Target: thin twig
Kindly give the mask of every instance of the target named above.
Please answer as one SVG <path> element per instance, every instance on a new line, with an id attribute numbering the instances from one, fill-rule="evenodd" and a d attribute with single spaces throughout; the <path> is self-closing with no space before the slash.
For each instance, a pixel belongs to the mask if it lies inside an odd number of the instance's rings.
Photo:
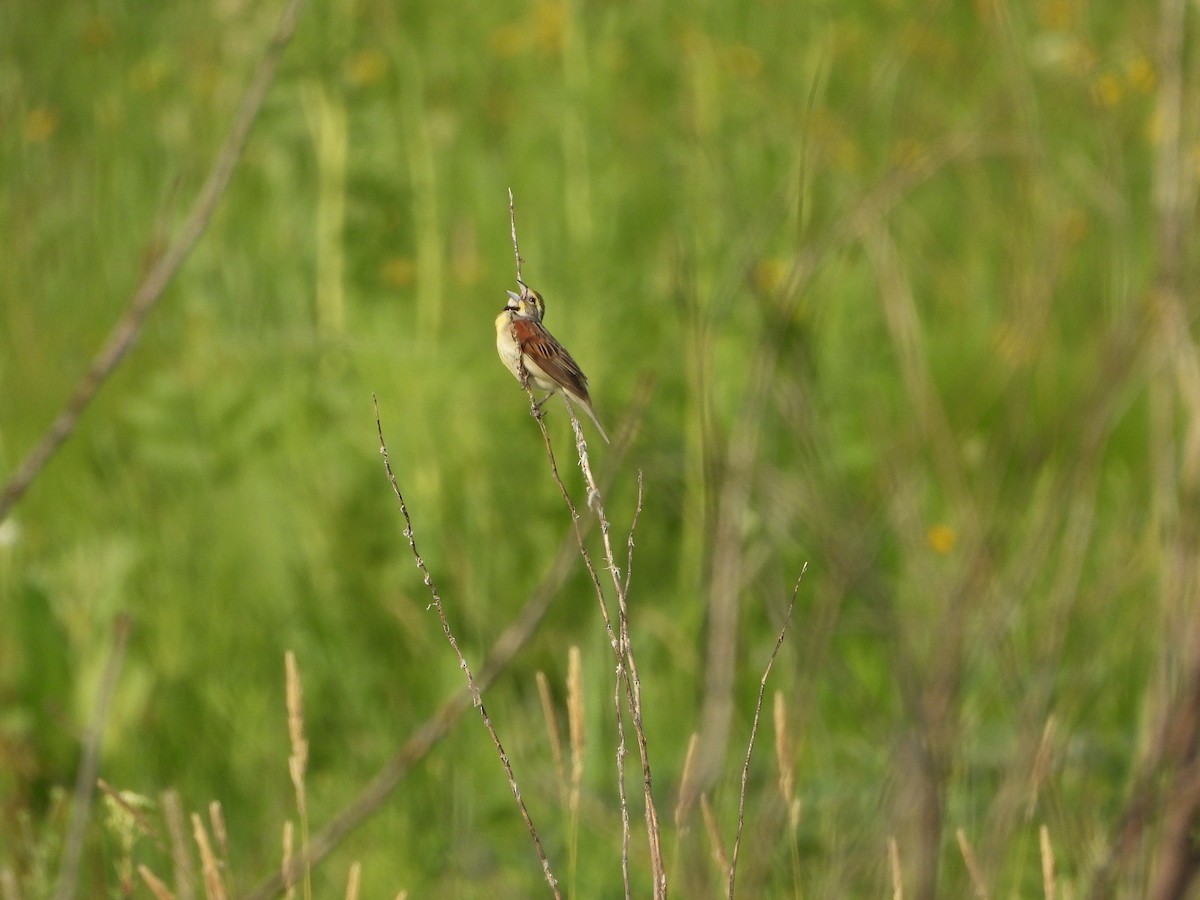
<path id="1" fill-rule="evenodd" d="M 187 842 L 186 827 L 182 805 L 178 791 L 171 789 L 160 794 L 160 801 L 170 842 L 171 858 L 174 877 L 175 893 L 177 900 L 195 900 L 197 881 L 192 855 Z"/>
<path id="2" fill-rule="evenodd" d="M 899 851 L 898 842 L 894 836 L 889 836 L 887 844 L 889 867 L 891 875 L 893 900 L 903 900 L 903 886 L 902 869 Z"/>
<path id="3" fill-rule="evenodd" d="M 517 284 L 524 287 L 524 283 L 522 277 L 522 259 L 519 252 L 516 227 L 515 222 L 515 210 L 513 193 L 511 187 L 508 190 L 511 234 L 512 238 L 515 260 Z"/>
<path id="4" fill-rule="evenodd" d="M 291 751 L 288 760 L 289 775 L 294 789 L 300 828 L 300 847 L 302 856 L 307 857 L 309 849 L 309 822 L 306 784 L 305 779 L 309 756 L 309 744 L 305 735 L 302 684 L 294 652 L 289 650 L 285 652 L 285 690 L 288 732 Z M 305 900 L 312 900 L 312 885 L 311 870 L 304 870 L 303 894 Z"/>
<path id="5" fill-rule="evenodd" d="M 272 900 L 284 890 L 289 877 L 294 880 L 304 868 L 313 868 L 332 853 L 346 838 L 375 814 L 414 768 L 449 732 L 471 706 L 471 692 L 465 685 L 441 704 L 411 735 L 353 800 L 311 837 L 308 856 L 292 860 L 279 870 L 269 873 L 242 900 Z M 565 536 L 544 577 L 522 609 L 497 638 L 476 676 L 476 685 L 485 692 L 506 670 L 516 656 L 533 638 L 551 603 L 571 574 L 579 536 Z M 644 382 L 634 396 L 628 423 L 623 433 L 632 434 L 648 407 L 651 394 L 650 382 Z M 613 446 L 617 458 L 628 446 L 628 441 Z M 584 537 L 594 524 L 588 522 L 583 527 Z M 176 872 L 181 870 L 177 859 Z"/>
<path id="6" fill-rule="evenodd" d="M 626 682 L 618 672 L 618 677 L 614 680 L 613 697 L 617 735 L 616 757 L 618 798 L 622 828 L 621 851 L 621 869 L 626 900 L 632 898 L 632 886 L 629 868 L 629 853 L 631 841 L 631 830 L 625 781 L 624 761 L 628 753 L 627 749 L 622 696 L 622 690 Z"/>
<path id="7" fill-rule="evenodd" d="M 97 693 L 91 719 L 83 743 L 83 755 L 77 775 L 70 820 L 64 845 L 61 869 L 53 897 L 57 900 L 68 900 L 75 896 L 84 841 L 99 764 L 99 757 L 109 709 L 123 663 L 131 626 L 129 615 L 122 613 L 114 618 L 112 643 Z"/>
<path id="8" fill-rule="evenodd" d="M 222 877 L 222 865 L 214 852 L 202 819 L 198 813 L 192 813 L 191 818 L 193 837 L 197 845 L 200 857 L 207 900 L 226 900 L 227 895 Z"/>
<path id="9" fill-rule="evenodd" d="M 628 630 L 628 613 L 625 590 L 612 548 L 609 523 L 603 506 L 602 497 L 592 474 L 583 430 L 572 404 L 564 392 L 563 397 L 575 436 L 580 465 L 587 489 L 588 506 L 595 510 L 600 526 L 606 564 L 613 582 L 618 604 L 618 629 L 614 631 L 599 576 L 581 535 L 578 511 L 560 476 L 547 428 L 530 386 L 529 375 L 522 358 L 518 358 L 517 371 L 518 378 L 531 403 L 531 415 L 537 421 L 543 437 L 554 479 L 569 509 L 576 532 L 580 552 L 593 583 L 610 643 L 616 656 L 618 684 L 623 686 L 637 741 L 643 776 L 644 806 L 655 899 L 666 897 L 667 886 L 657 814 L 652 792 L 652 777 L 642 716 L 640 683 Z M 621 730 L 617 756 L 619 791 L 622 806 L 623 846 L 627 846 L 628 830 L 624 791 L 624 738 L 618 691 L 617 723 Z M 512 195 L 510 190 L 510 221 L 519 283 L 524 287 L 520 271 L 521 259 L 518 248 Z"/>
<path id="10" fill-rule="evenodd" d="M 745 802 L 751 758 L 759 724 L 767 680 L 787 631 L 798 594 L 799 588 L 807 568 L 807 561 L 803 566 L 794 587 L 793 594 L 773 648 L 761 678 L 747 751 L 742 770 L 739 796 L 737 828 L 730 861 L 728 881 L 728 900 L 733 900 L 736 874 L 740 845 L 744 824 Z"/>
<path id="11" fill-rule="evenodd" d="M 230 181 L 275 75 L 280 58 L 292 35 L 304 0 L 288 0 L 269 44 L 238 109 L 228 136 L 175 241 L 148 271 L 132 297 L 129 305 L 59 415 L 23 460 L 0 495 L 0 521 L 4 520 L 54 454 L 75 430 L 81 417 L 97 393 L 136 341 L 146 317 L 163 295 L 167 286 L 206 229 Z"/>
<path id="12" fill-rule="evenodd" d="M 974 850 L 966 833 L 962 828 L 957 828 L 956 833 L 956 839 L 976 895 L 981 900 L 988 900 L 989 894 L 983 874 Z"/>
<path id="13" fill-rule="evenodd" d="M 465 675 L 473 704 L 479 711 L 482 720 L 496 748 L 511 790 L 530 835 L 542 866 L 544 876 L 555 897 L 561 900 L 557 882 L 544 849 L 539 835 L 519 789 L 509 758 L 482 701 L 481 691 L 458 645 L 444 610 L 441 598 L 428 568 L 416 546 L 413 525 L 404 499 L 391 465 L 383 435 L 377 400 L 373 394 L 377 430 L 380 442 L 380 452 L 383 458 L 386 472 L 398 501 L 405 524 L 404 534 L 427 589 L 442 626 L 443 632 L 456 656 Z"/>
<path id="14" fill-rule="evenodd" d="M 1044 900 L 1056 900 L 1056 881 L 1054 855 L 1047 825 L 1043 824 L 1039 827 L 1039 840 L 1041 855 L 1043 879 Z"/>
<path id="15" fill-rule="evenodd" d="M 625 700 L 631 712 L 642 767 L 648 839 L 655 887 L 653 895 L 657 898 L 666 896 L 666 874 L 662 859 L 660 834 L 652 790 L 652 778 L 641 712 L 640 685 L 628 635 L 628 618 L 620 572 L 613 559 L 611 543 L 608 534 L 610 527 L 604 512 L 600 491 L 593 480 L 581 425 L 571 406 L 567 404 L 580 456 L 590 502 L 596 510 L 605 546 L 606 560 L 618 597 L 618 627 L 614 629 L 598 572 L 582 538 L 579 513 L 559 474 L 549 435 L 543 419 L 537 410 L 526 376 L 521 381 L 533 406 L 532 413 L 541 430 L 554 479 L 569 509 L 576 531 L 579 549 L 595 590 L 608 638 L 617 660 L 617 681 L 624 686 Z M 623 742 L 619 742 L 618 759 L 618 777 L 622 804 L 624 800 Z M 621 727 L 620 710 L 617 723 Z M 623 823 L 627 820 L 623 810 Z"/>

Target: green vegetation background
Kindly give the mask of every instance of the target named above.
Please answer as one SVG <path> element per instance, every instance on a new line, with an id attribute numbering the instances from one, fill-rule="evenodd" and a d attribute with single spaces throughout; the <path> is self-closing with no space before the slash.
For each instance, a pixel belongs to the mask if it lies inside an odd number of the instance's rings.
<path id="1" fill-rule="evenodd" d="M 759 677 L 801 564 L 810 566 L 772 685 L 787 698 L 799 816 L 789 828 L 768 721 L 752 766 L 742 876 L 747 896 L 880 896 L 891 889 L 886 842 L 895 837 L 906 878 L 915 879 L 930 807 L 943 897 L 970 890 L 955 830 L 971 839 L 995 895 L 1028 896 L 1042 889 L 1037 828 L 1046 824 L 1063 884 L 1082 889 L 1101 860 L 1181 651 L 1190 602 L 1171 588 L 1171 536 L 1190 513 L 1176 476 L 1190 420 L 1165 352 L 1140 339 L 1152 305 L 1157 10 L 1151 4 L 1070 2 L 562 2 L 443 4 L 310 0 L 242 163 L 212 224 L 128 358 L 0 534 L 0 858 L 36 897 L 53 875 L 66 814 L 54 791 L 70 786 L 117 611 L 133 616 L 133 637 L 107 728 L 101 776 L 151 799 L 175 787 L 190 811 L 220 799 L 230 828 L 230 881 L 243 890 L 278 866 L 281 823 L 292 816 L 282 654 L 294 649 L 304 679 L 314 828 L 343 806 L 461 680 L 408 551 L 378 453 L 370 396 L 377 393 L 392 459 L 464 653 L 478 661 L 541 577 L 569 524 L 520 389 L 494 357 L 492 323 L 513 280 L 506 188 L 514 189 L 526 279 L 546 295 L 549 323 L 590 375 L 599 416 L 617 432 L 647 375 L 654 394 L 608 499 L 620 543 L 633 510 L 637 467 L 647 476 L 632 595 L 650 746 L 676 892 L 701 897 L 720 884 L 697 812 L 680 833 L 671 822 L 688 737 L 701 725 L 715 566 L 733 565 L 739 610 L 733 731 L 710 797 L 727 841 L 736 819 L 737 783 Z M 279 11 L 276 3 L 9 2 L 0 9 L 0 472 L 8 474 L 52 419 L 197 192 Z M 350 861 L 364 863 L 364 896 L 539 896 L 542 877 L 491 746 L 474 717 L 466 719 L 316 875 L 319 896 L 339 895 Z M 619 896 L 611 658 L 581 564 L 534 642 L 487 698 L 553 862 L 563 867 L 567 836 L 533 673 L 562 685 L 569 645 L 583 648 L 589 735 L 578 896 Z M 89 833 L 85 895 L 118 894 L 117 844 L 98 819 Z M 579 491 L 561 406 L 548 417 L 570 485 Z M 169 872 L 161 847 L 144 837 L 136 857 Z M 646 887 L 644 846 L 635 831 L 635 874 Z"/>

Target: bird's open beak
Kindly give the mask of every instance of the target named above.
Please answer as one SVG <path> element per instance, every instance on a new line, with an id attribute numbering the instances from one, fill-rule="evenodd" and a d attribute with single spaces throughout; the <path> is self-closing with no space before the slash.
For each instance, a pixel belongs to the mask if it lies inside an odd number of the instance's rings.
<path id="1" fill-rule="evenodd" d="M 506 291 L 507 296 L 511 298 L 513 301 L 518 302 L 521 300 L 521 295 L 511 291 Z"/>

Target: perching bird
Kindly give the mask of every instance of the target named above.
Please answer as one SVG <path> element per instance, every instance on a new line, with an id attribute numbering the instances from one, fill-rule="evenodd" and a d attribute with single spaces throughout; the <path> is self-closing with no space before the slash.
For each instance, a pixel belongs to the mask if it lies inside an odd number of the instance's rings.
<path id="1" fill-rule="evenodd" d="M 506 292 L 509 299 L 496 320 L 497 350 L 502 361 L 519 381 L 522 361 L 531 387 L 548 393 L 537 405 L 538 409 L 557 391 L 561 390 L 569 400 L 576 402 L 584 409 L 595 424 L 605 442 L 609 440 L 593 409 L 588 390 L 588 380 L 574 359 L 543 325 L 544 302 L 540 294 L 522 284 L 522 293 Z"/>

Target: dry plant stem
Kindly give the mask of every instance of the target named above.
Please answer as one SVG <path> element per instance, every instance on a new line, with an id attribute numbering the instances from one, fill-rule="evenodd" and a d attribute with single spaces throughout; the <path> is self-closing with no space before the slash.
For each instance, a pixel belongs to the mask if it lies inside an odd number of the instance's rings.
<path id="1" fill-rule="evenodd" d="M 524 285 L 522 278 L 522 259 L 519 252 L 515 219 L 514 199 L 512 189 L 508 188 L 511 236 L 512 238 L 515 260 L 516 274 L 517 281 L 519 285 Z"/>
<path id="2" fill-rule="evenodd" d="M 622 825 L 621 866 L 623 882 L 626 900 L 632 898 L 632 887 L 629 870 L 629 851 L 631 839 L 631 831 L 625 782 L 624 759 L 628 754 L 626 741 L 622 695 L 622 689 L 625 682 L 618 671 L 618 676 L 614 681 L 613 697 L 617 735 L 616 757 L 618 798 Z"/>
<path id="3" fill-rule="evenodd" d="M 22 462 L 0 495 L 0 521 L 4 520 L 54 454 L 75 430 L 82 415 L 100 389 L 138 338 L 144 320 L 163 295 L 166 288 L 205 230 L 230 181 L 275 75 L 280 58 L 291 37 L 305 0 L 288 0 L 269 44 L 244 95 L 228 135 L 176 239 L 161 257 L 157 259 L 136 290 L 126 310 L 59 415 Z"/>
<path id="4" fill-rule="evenodd" d="M 586 743 L 586 732 L 584 720 L 584 696 L 581 654 L 578 646 L 571 645 L 568 654 L 567 700 L 569 741 L 571 750 L 571 772 L 567 806 L 569 813 L 569 852 L 571 893 L 576 894 L 578 863 L 579 824 L 581 787 L 584 770 Z"/>
<path id="5" fill-rule="evenodd" d="M 361 863 L 357 861 L 351 865 L 348 875 L 348 882 L 345 896 L 347 900 L 358 900 L 361 880 Z"/>
<path id="6" fill-rule="evenodd" d="M 209 805 L 210 823 L 222 855 L 227 862 L 229 858 L 228 837 L 222 809 L 219 801 L 213 800 Z"/>
<path id="7" fill-rule="evenodd" d="M 480 689 L 463 654 L 459 648 L 444 610 L 440 595 L 433 581 L 432 576 L 416 546 L 413 526 L 406 504 L 391 466 L 379 416 L 377 399 L 373 396 L 377 429 L 380 442 L 380 452 L 383 457 L 386 473 L 396 495 L 405 524 L 404 534 L 426 587 L 429 591 L 444 633 L 459 662 L 460 667 L 466 678 L 473 704 L 477 709 L 497 751 L 518 808 L 529 832 L 542 866 L 543 874 L 555 897 L 561 898 L 557 883 L 539 835 L 522 797 L 509 759 L 483 703 Z"/>
<path id="8" fill-rule="evenodd" d="M 718 871 L 729 872 L 729 860 L 720 834 L 720 830 L 710 802 L 706 793 L 701 793 L 700 798 L 701 815 L 710 844 L 710 850 Z"/>
<path id="9" fill-rule="evenodd" d="M 281 886 L 286 900 L 291 900 L 294 896 L 294 883 L 297 872 L 293 863 L 294 857 L 294 827 L 292 821 L 288 820 L 284 822 L 282 833 L 282 859 L 281 864 L 282 882 Z"/>
<path id="10" fill-rule="evenodd" d="M 207 900 L 225 900 L 226 895 L 223 883 L 221 879 L 221 865 L 212 849 L 203 821 L 198 813 L 193 813 L 191 817 L 193 832 L 193 836 L 199 850 Z"/>
<path id="11" fill-rule="evenodd" d="M 303 698 L 302 685 L 294 653 L 288 649 L 285 654 L 285 680 L 287 721 L 291 753 L 288 760 L 289 775 L 294 788 L 300 824 L 300 847 L 302 857 L 308 858 L 309 830 L 305 776 L 306 776 L 309 747 L 304 731 Z M 312 900 L 311 870 L 306 868 L 304 872 L 304 900 Z"/>
<path id="12" fill-rule="evenodd" d="M 1056 900 L 1056 889 L 1055 866 L 1053 848 L 1050 841 L 1048 827 L 1044 824 L 1039 827 L 1039 838 L 1041 854 L 1043 876 L 1044 894 L 1045 900 Z"/>
<path id="13" fill-rule="evenodd" d="M 160 879 L 144 864 L 139 864 L 138 871 L 143 881 L 157 900 L 174 900 L 173 896 L 164 882 Z"/>
<path id="14" fill-rule="evenodd" d="M 560 790 L 560 798 L 564 809 L 569 809 L 568 797 L 569 793 L 560 731 L 554 711 L 554 707 L 548 679 L 542 670 L 535 672 L 535 679 L 548 733 L 556 775 Z"/>
<path id="15" fill-rule="evenodd" d="M 311 838 L 308 856 L 305 860 L 286 860 L 280 871 L 267 877 L 246 896 L 246 900 L 269 900 L 284 890 L 289 878 L 294 882 L 303 867 L 313 867 L 332 852 L 343 840 L 376 812 L 417 763 L 445 736 L 471 706 L 471 693 L 465 685 L 445 701 L 410 737 L 350 804 Z M 532 638 L 555 596 L 572 572 L 577 551 L 575 536 L 565 536 L 545 576 L 515 619 L 502 632 L 477 675 L 476 682 L 480 690 L 486 690 L 506 669 L 514 657 Z M 635 406 L 639 417 L 645 410 L 647 394 Z"/>
<path id="16" fill-rule="evenodd" d="M 187 842 L 186 827 L 181 800 L 176 790 L 166 790 L 159 796 L 170 842 L 172 866 L 175 884 L 175 894 L 178 900 L 194 900 L 195 895 L 196 875 L 190 850 Z"/>
<path id="17" fill-rule="evenodd" d="M 632 694 L 629 690 L 623 660 L 622 643 L 614 630 L 598 573 L 583 540 L 579 514 L 560 476 L 548 432 L 529 385 L 528 375 L 522 360 L 519 364 L 521 383 L 531 401 L 531 414 L 538 423 L 543 436 L 554 479 L 569 509 L 580 550 L 597 596 L 608 637 L 617 659 L 617 676 L 614 686 L 614 706 L 617 737 L 616 760 L 618 797 L 622 824 L 622 842 L 621 867 L 626 899 L 632 896 L 628 865 L 630 838 L 630 826 L 625 785 L 624 761 L 627 754 L 621 693 L 624 686 L 630 705 L 632 705 Z M 568 410 L 577 435 L 580 427 L 573 409 L 567 400 Z M 516 245 L 514 224 L 514 250 Z"/>
<path id="18" fill-rule="evenodd" d="M 618 665 L 624 668 L 630 712 L 642 767 L 644 804 L 652 871 L 655 885 L 654 897 L 665 897 L 667 888 L 665 866 L 662 855 L 661 836 L 652 788 L 652 776 L 643 721 L 639 676 L 630 635 L 627 596 L 628 579 L 622 583 L 620 570 L 616 563 L 610 535 L 611 528 L 607 518 L 601 494 L 593 476 L 581 424 L 567 400 L 581 468 L 587 487 L 590 506 L 594 506 L 600 525 L 605 558 L 617 598 L 620 641 L 618 659 Z M 642 480 L 639 470 L 639 490 L 637 506 L 629 538 L 631 545 L 642 502 L 641 488 Z"/>
<path id="19" fill-rule="evenodd" d="M 662 857 L 660 832 L 652 790 L 652 778 L 641 710 L 640 683 L 628 630 L 628 612 L 625 587 L 613 553 L 610 535 L 611 528 L 604 509 L 602 497 L 592 474 L 582 427 L 570 403 L 566 401 L 589 499 L 589 505 L 595 509 L 600 526 L 607 567 L 612 579 L 618 602 L 618 630 L 614 631 L 599 576 L 579 530 L 579 514 L 559 474 L 549 435 L 542 417 L 536 408 L 523 363 L 520 367 L 521 382 L 531 402 L 531 412 L 541 431 L 555 481 L 567 505 L 576 529 L 580 552 L 593 583 L 610 643 L 616 656 L 618 682 L 623 685 L 637 741 L 643 776 L 646 821 L 655 898 L 665 897 L 667 891 L 666 872 Z M 623 752 L 619 747 L 618 758 L 618 783 L 624 785 Z M 624 806 L 623 787 L 621 797 Z"/>
<path id="20" fill-rule="evenodd" d="M 902 869 L 897 839 L 893 836 L 888 838 L 888 857 L 893 889 L 892 894 L 894 900 L 903 900 L 903 888 Z"/>
<path id="21" fill-rule="evenodd" d="M 745 803 L 750 763 L 761 715 L 767 680 L 785 636 L 794 608 L 800 585 L 807 568 L 805 563 L 795 584 L 792 597 L 772 651 L 760 680 L 760 686 L 756 702 L 751 732 L 741 775 L 741 784 L 739 794 L 737 827 L 728 872 L 728 886 L 727 895 L 730 900 L 734 898 L 736 873 L 741 840 L 744 824 Z"/>
<path id="22" fill-rule="evenodd" d="M 627 800 L 625 792 L 623 760 L 627 753 L 625 740 L 624 719 L 621 706 L 620 691 L 622 679 L 618 678 L 614 685 L 614 699 L 618 732 L 617 758 L 618 762 L 618 785 L 622 822 L 622 870 L 626 898 L 632 897 L 628 863 L 630 838 L 630 829 Z M 632 575 L 634 537 L 643 506 L 644 477 L 641 469 L 638 469 L 638 490 L 637 501 L 627 540 L 627 561 L 624 585 L 624 593 L 627 597 Z M 630 648 L 628 637 L 628 619 L 626 615 L 619 614 L 621 641 L 622 648 Z M 599 493 L 596 491 L 597 505 L 599 509 Z M 663 881 L 665 886 L 665 868 Z"/>
<path id="23" fill-rule="evenodd" d="M 53 897 L 57 900 L 66 900 L 75 896 L 83 847 L 91 806 L 93 788 L 96 784 L 102 740 L 110 706 L 124 658 L 131 626 L 129 616 L 120 614 L 114 618 L 112 643 L 97 693 L 91 719 L 83 743 L 83 754 L 77 776 L 69 824 L 63 850 L 62 863 Z"/>
<path id="24" fill-rule="evenodd" d="M 976 896 L 982 900 L 988 900 L 989 895 L 977 857 L 967 835 L 962 828 L 957 828 L 956 833 L 956 838 Z"/>

